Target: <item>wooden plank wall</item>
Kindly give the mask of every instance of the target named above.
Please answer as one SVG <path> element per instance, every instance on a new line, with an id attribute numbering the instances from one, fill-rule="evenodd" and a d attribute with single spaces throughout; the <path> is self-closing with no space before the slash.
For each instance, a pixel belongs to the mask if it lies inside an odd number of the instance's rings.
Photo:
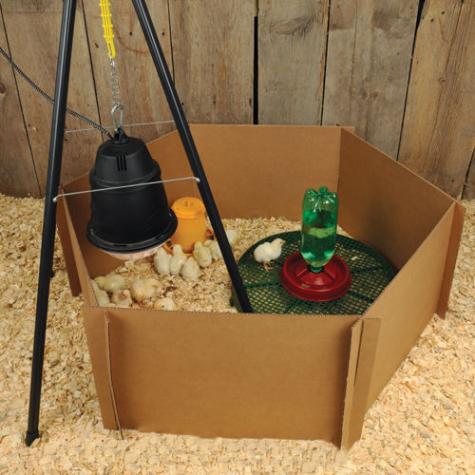
<path id="1" fill-rule="evenodd" d="M 0 131 L 1 177 L 0 181 L 2 192 L 15 195 L 20 195 L 26 192 L 39 197 L 40 189 L 25 128 L 23 113 L 13 72 L 6 64 L 0 68 Z M 2 13 L 0 9 L 0 43 L 10 53 L 6 37 Z"/>
<path id="2" fill-rule="evenodd" d="M 474 87 L 475 57 L 469 49 L 474 44 L 475 0 L 240 0 L 154 0 L 149 7 L 184 106 L 191 122 L 311 124 L 334 124 L 355 125 L 358 134 L 455 196 L 475 197 L 475 166 L 473 162 L 475 91 Z M 0 193 L 39 196 L 44 189 L 51 113 L 51 105 L 35 93 L 4 59 L 0 57 Z M 130 132 L 149 140 L 172 129 L 173 123 L 130 1 L 112 1 L 117 42 L 121 92 L 126 108 L 125 121 Z M 1 0 L 0 46 L 10 52 L 19 65 L 46 91 L 53 92 L 57 42 L 62 0 Z M 106 126 L 110 126 L 110 71 L 103 41 L 97 0 L 78 0 L 69 105 Z M 67 133 L 63 174 L 64 181 L 86 172 L 93 162 L 96 148 L 101 141 L 100 133 L 91 130 L 80 133 Z M 89 127 L 75 119 L 67 118 L 67 128 L 74 129 Z"/>
<path id="3" fill-rule="evenodd" d="M 258 21 L 259 61 L 258 77 L 259 91 L 259 123 L 296 124 L 315 124 L 321 122 L 328 26 L 329 0 L 305 0 L 294 2 L 286 0 L 260 0 Z"/>
<path id="4" fill-rule="evenodd" d="M 411 60 L 411 54 L 416 23 L 418 0 L 368 0 L 360 1 L 332 0 L 331 7 L 323 118 L 323 124 L 333 124 L 337 123 L 355 125 L 357 134 L 363 137 L 393 157 L 397 155 Z"/>
<path id="5" fill-rule="evenodd" d="M 201 0 L 197 1 L 169 0 L 169 10 L 171 26 L 173 51 L 173 61 L 176 86 L 190 121 L 195 122 L 228 123 L 252 123 L 253 113 L 253 63 L 255 0 Z"/>
<path id="6" fill-rule="evenodd" d="M 418 32 L 415 50 L 399 159 L 408 166 L 454 196 L 459 196 L 462 192 L 474 145 L 475 131 L 475 2 L 459 0 L 433 0 L 426 3 Z M 427 44 L 431 49 L 431 54 L 427 54 Z"/>
<path id="7" fill-rule="evenodd" d="M 33 1 L 29 0 L 1 0 L 5 28 L 11 53 L 17 64 L 47 92 L 53 95 L 58 41 L 62 7 L 62 0 Z M 52 106 L 35 92 L 22 78 L 15 74 L 18 87 L 18 91 L 26 125 L 26 131 L 41 191 L 44 191 L 46 176 Z M 79 111 L 96 121 L 99 119 L 98 114 L 91 66 L 86 37 L 83 11 L 80 3 L 76 17 L 68 101 L 69 107 Z M 95 133 L 69 134 L 65 137 L 63 169 L 63 179 L 67 181 L 84 173 L 90 168 L 95 152 L 100 142 L 100 135 Z M 68 129 L 85 127 L 82 122 L 69 116 L 65 124 Z M 26 193 L 33 191 L 25 187 L 22 191 Z M 1 62 L 2 69 L 8 66 L 6 62 Z"/>

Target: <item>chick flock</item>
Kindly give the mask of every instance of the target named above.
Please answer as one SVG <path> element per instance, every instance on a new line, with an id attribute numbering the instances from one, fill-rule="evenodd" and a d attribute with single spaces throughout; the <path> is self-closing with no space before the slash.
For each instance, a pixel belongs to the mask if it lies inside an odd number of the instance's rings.
<path id="1" fill-rule="evenodd" d="M 112 272 L 106 276 L 99 276 L 91 281 L 93 290 L 99 305 L 104 306 L 130 307 L 135 303 L 139 304 L 153 302 L 153 308 L 160 310 L 176 310 L 175 300 L 168 296 L 160 296 L 160 290 L 161 284 L 159 280 L 153 277 L 134 279 L 129 286 L 123 276 L 116 272 Z M 160 276 L 179 276 L 186 282 L 196 282 L 200 277 L 203 269 L 209 267 L 213 263 L 223 258 L 217 241 L 208 239 L 204 242 L 195 242 L 192 255 L 187 255 L 179 244 L 172 245 L 172 253 L 167 252 L 163 247 L 159 248 L 153 258 L 153 266 L 156 273 Z M 231 229 L 226 231 L 230 245 L 234 246 L 239 237 L 238 231 Z M 133 262 L 129 261 L 126 265 L 133 266 Z"/>
<path id="2" fill-rule="evenodd" d="M 110 306 L 136 308 L 153 308 L 159 310 L 176 310 L 236 312 L 236 309 L 230 306 L 229 293 L 230 285 L 226 268 L 222 262 L 215 266 L 222 258 L 218 243 L 214 239 L 195 243 L 192 255 L 185 254 L 179 245 L 173 246 L 170 254 L 163 248 L 159 249 L 154 256 L 136 261 L 127 261 L 109 275 L 97 277 L 91 282 L 99 306 Z M 279 238 L 271 239 L 269 235 L 285 232 L 300 230 L 300 223 L 281 218 L 230 219 L 228 225 L 240 230 L 228 229 L 226 233 L 236 258 L 252 245 L 256 240 L 265 239 L 263 243 L 255 247 L 253 254 L 254 260 L 268 270 L 274 261 L 281 256 L 285 241 Z M 338 227 L 338 234 L 349 236 L 344 230 Z"/>
<path id="3" fill-rule="evenodd" d="M 99 276 L 92 280 L 92 285 L 97 301 L 100 306 L 132 307 L 134 303 L 141 304 L 153 302 L 153 308 L 159 310 L 176 310 L 174 299 L 167 295 L 160 295 L 161 283 L 156 277 L 136 278 L 128 285 L 126 279 L 116 271 L 105 276 Z M 161 246 L 153 257 L 153 267 L 158 276 L 167 277 L 180 276 L 185 282 L 196 282 L 202 274 L 202 270 L 210 266 L 215 262 L 223 258 L 217 240 L 207 240 L 203 242 L 196 242 L 191 255 L 187 255 L 179 244 L 173 245 L 171 254 Z M 270 263 L 280 257 L 285 240 L 277 238 L 272 241 L 260 244 L 254 251 L 254 259 L 268 270 Z M 226 231 L 229 243 L 233 248 L 239 237 L 238 231 L 231 229 Z M 134 266 L 133 262 L 129 261 L 126 265 Z"/>

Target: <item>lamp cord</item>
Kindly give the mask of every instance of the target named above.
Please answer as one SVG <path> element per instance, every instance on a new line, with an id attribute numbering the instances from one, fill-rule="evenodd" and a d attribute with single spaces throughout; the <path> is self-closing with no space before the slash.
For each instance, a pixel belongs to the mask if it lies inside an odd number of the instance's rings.
<path id="1" fill-rule="evenodd" d="M 11 56 L 0 46 L 0 53 L 11 65 L 18 74 L 39 94 L 46 99 L 52 104 L 54 103 L 54 99 L 34 82 L 13 60 Z M 107 129 L 88 117 L 72 109 L 68 108 L 66 110 L 68 114 L 78 119 L 83 121 L 88 124 L 93 128 L 99 131 L 107 136 L 112 139 L 112 135 Z"/>
<path id="2" fill-rule="evenodd" d="M 106 126 L 102 126 L 86 116 L 80 113 L 68 108 L 67 111 L 69 114 L 91 126 L 92 127 L 86 128 L 64 130 L 66 134 L 88 132 L 97 130 L 111 139 L 112 135 L 108 129 L 114 130 L 114 125 Z M 0 55 L 4 57 L 21 77 L 39 94 L 51 103 L 55 100 L 42 89 L 18 66 L 4 49 L 0 45 Z M 173 119 L 172 120 L 159 121 L 136 123 L 124 124 L 124 127 L 135 127 L 140 126 L 140 127 L 157 125 L 170 124 L 174 123 Z"/>

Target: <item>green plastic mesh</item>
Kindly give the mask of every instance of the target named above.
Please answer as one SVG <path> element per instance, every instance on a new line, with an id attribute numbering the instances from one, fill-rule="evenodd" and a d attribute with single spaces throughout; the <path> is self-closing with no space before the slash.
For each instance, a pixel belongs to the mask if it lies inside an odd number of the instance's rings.
<path id="1" fill-rule="evenodd" d="M 386 258 L 368 246 L 358 241 L 338 234 L 336 245 L 336 253 L 345 260 L 350 269 L 352 277 L 352 283 L 347 295 L 335 301 L 318 303 L 303 301 L 291 296 L 285 291 L 280 282 L 280 275 L 282 266 L 286 258 L 291 254 L 299 250 L 301 233 L 294 231 L 274 235 L 261 240 L 248 249 L 238 262 L 238 266 L 253 309 L 255 313 L 342 315 L 362 315 L 376 299 L 393 278 L 397 272 Z M 281 257 L 272 263 L 269 272 L 261 264 L 256 262 L 253 256 L 254 249 L 263 242 L 272 240 L 279 237 L 285 240 Z M 234 303 L 238 299 L 233 298 Z"/>

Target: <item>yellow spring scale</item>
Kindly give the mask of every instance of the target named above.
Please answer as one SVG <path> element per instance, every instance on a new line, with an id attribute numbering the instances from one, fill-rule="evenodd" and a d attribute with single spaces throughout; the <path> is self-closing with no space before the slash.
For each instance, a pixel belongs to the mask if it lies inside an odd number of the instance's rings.
<path id="1" fill-rule="evenodd" d="M 101 16 L 102 20 L 103 34 L 104 39 L 107 45 L 109 57 L 111 61 L 115 59 L 116 55 L 115 45 L 114 40 L 114 34 L 112 21 L 112 17 L 110 7 L 110 0 L 100 0 Z"/>

